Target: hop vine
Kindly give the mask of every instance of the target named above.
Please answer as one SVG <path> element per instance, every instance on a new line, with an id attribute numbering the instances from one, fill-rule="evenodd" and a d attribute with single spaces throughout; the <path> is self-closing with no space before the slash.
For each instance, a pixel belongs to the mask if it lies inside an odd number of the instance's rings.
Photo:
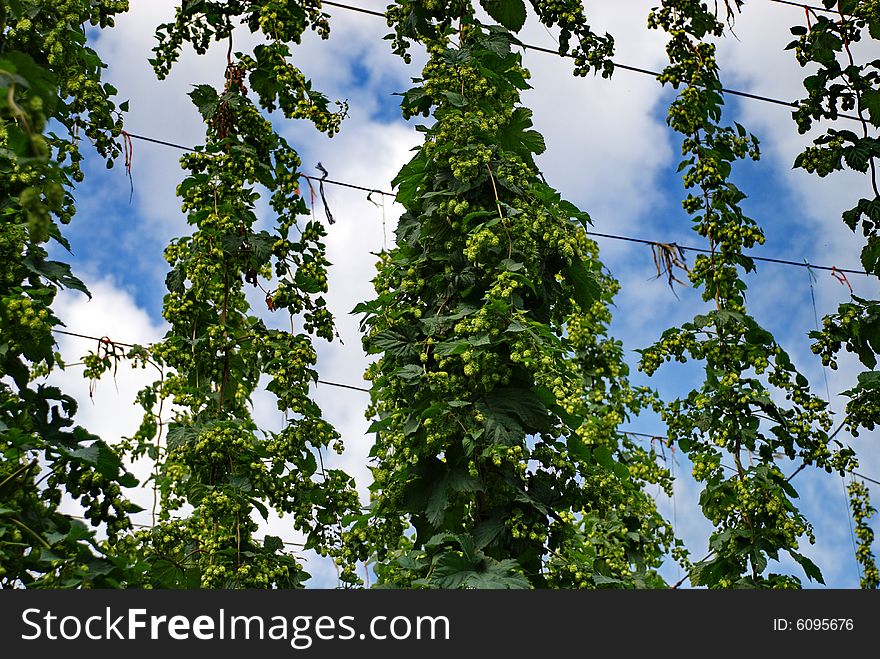
<path id="1" fill-rule="evenodd" d="M 313 3 L 183 3 L 173 24 L 160 26 L 155 67 L 160 77 L 165 76 L 186 40 L 203 53 L 212 39 L 229 41 L 224 89 L 199 84 L 190 95 L 206 123 L 206 144 L 180 159 L 188 174 L 177 189 L 194 234 L 173 240 L 164 253 L 170 267 L 163 313 L 171 328 L 163 341 L 152 347 L 152 356 L 172 372 L 141 395 L 146 405 L 145 423 L 131 445 L 135 455 L 154 449 L 156 426 L 150 408 L 158 398 L 170 398 L 177 410 L 169 426 L 155 478 L 162 499 L 158 525 L 140 535 L 154 585 L 165 587 L 241 588 L 300 587 L 309 577 L 300 558 L 285 550 L 280 537 L 257 538 L 257 515 L 267 518 L 271 508 L 306 537 L 305 548 L 337 560 L 343 584 L 358 583 L 353 564 L 342 556 L 342 520 L 360 509 L 352 478 L 340 470 L 324 468 L 323 451 L 343 451 L 340 438 L 310 397 L 310 388 L 317 378 L 314 338 L 334 339 L 333 319 L 326 306 L 327 274 L 323 225 L 307 219 L 309 211 L 299 189 L 301 159 L 261 112 L 281 109 L 289 117 L 310 119 L 319 130 L 333 136 L 342 116 L 328 111 L 322 97 L 288 60 L 287 41 L 298 41 L 308 24 L 326 36 L 326 22 Z M 287 421 L 278 433 L 260 430 L 250 415 L 249 400 L 264 375 Z M 253 313 L 246 292 L 248 286 L 259 289 L 269 311 L 286 316 L 290 331 L 270 328 Z M 233 54 L 233 25 L 239 21 L 271 40 L 250 54 Z M 267 188 L 274 219 L 272 231 L 256 229 L 257 185 Z"/>
<path id="2" fill-rule="evenodd" d="M 798 494 L 777 463 L 777 454 L 801 463 L 843 473 L 854 464 L 853 452 L 828 436 L 832 421 L 825 402 L 811 394 L 808 381 L 796 369 L 784 349 L 746 312 L 745 285 L 738 270 L 754 271 L 754 263 L 742 251 L 764 242 L 763 232 L 739 207 L 745 195 L 730 179 L 734 161 L 747 157 L 759 159 L 758 140 L 739 125 L 720 126 L 723 97 L 712 38 L 721 37 L 725 26 L 705 4 L 693 0 L 666 0 L 649 15 L 649 27 L 667 31 L 669 64 L 659 78 L 663 83 L 682 88 L 670 107 L 667 123 L 683 137 L 681 170 L 689 193 L 683 203 L 694 230 L 708 242 L 711 253 L 699 256 L 689 274 L 692 282 L 713 307 L 679 328 L 667 329 L 657 343 L 642 352 L 640 368 L 650 376 L 666 361 L 703 360 L 706 378 L 701 388 L 691 391 L 686 397 L 658 406 L 671 438 L 692 461 L 694 477 L 705 484 L 699 500 L 704 513 L 715 528 L 709 539 L 710 554 L 691 568 L 691 583 L 713 587 L 800 587 L 800 578 L 766 572 L 769 559 L 778 560 L 783 550 L 801 565 L 808 578 L 823 581 L 818 567 L 798 549 L 803 539 L 814 542 L 812 526 L 792 502 Z M 726 473 L 722 461 L 726 457 L 733 459 L 733 473 Z M 787 402 L 780 405 L 778 391 Z"/>
<path id="3" fill-rule="evenodd" d="M 71 186 L 82 179 L 80 137 L 87 136 L 110 166 L 120 150 L 117 143 L 124 104 L 115 105 L 113 87 L 101 81 L 102 61 L 86 44 L 85 25 L 112 27 L 115 15 L 127 9 L 127 2 L 114 0 L 61 0 L 51 3 L 4 3 L 0 8 L 0 191 L 3 201 L 0 232 L 0 455 L 0 587 L 114 587 L 138 582 L 137 569 L 125 552 L 119 552 L 120 538 L 130 527 L 129 514 L 139 510 L 122 491 L 137 484 L 113 447 L 75 423 L 76 401 L 57 387 L 44 384 L 41 378 L 64 365 L 56 351 L 52 330 L 62 324 L 52 307 L 58 289 L 70 288 L 89 293 L 67 264 L 48 259 L 48 241 L 70 248 L 60 228 L 71 221 L 76 211 Z M 86 523 L 60 510 L 65 495 L 81 505 Z M 104 540 L 95 534 L 100 526 Z"/>
<path id="4" fill-rule="evenodd" d="M 375 280 L 376 298 L 355 308 L 363 317 L 365 350 L 380 357 L 364 374 L 372 384 L 375 441 L 371 513 L 356 523 L 349 536 L 359 559 L 375 558 L 381 586 L 447 588 L 472 587 L 627 587 L 663 584 L 656 571 L 673 539 L 644 490 L 645 482 L 669 484 L 653 453 L 636 448 L 617 432 L 618 424 L 650 396 L 629 386 L 619 344 L 605 336 L 615 282 L 603 272 L 596 247 L 583 230 L 590 219 L 541 180 L 533 156 L 545 150 L 542 136 L 531 128 L 531 112 L 517 103 L 529 77 L 515 48 L 516 40 L 505 26 L 484 26 L 475 20 L 469 4 L 434 3 L 431 26 L 420 34 L 430 57 L 415 87 L 403 95 L 403 116 L 434 115 L 423 145 L 394 181 L 406 213 L 399 219 L 396 248 L 382 255 Z"/>

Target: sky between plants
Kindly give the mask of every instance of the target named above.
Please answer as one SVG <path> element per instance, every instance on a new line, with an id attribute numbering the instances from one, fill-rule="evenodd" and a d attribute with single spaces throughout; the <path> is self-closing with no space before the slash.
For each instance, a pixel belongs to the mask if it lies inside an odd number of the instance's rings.
<path id="1" fill-rule="evenodd" d="M 684 194 L 676 169 L 680 158 L 678 137 L 665 125 L 665 110 L 674 93 L 649 77 L 618 69 L 610 81 L 599 77 L 573 78 L 570 60 L 526 50 L 523 64 L 532 71 L 532 88 L 522 96 L 548 149 L 537 161 L 549 184 L 592 216 L 594 231 L 705 248 L 679 204 Z M 160 339 L 167 328 L 160 314 L 167 266 L 161 252 L 170 239 L 190 232 L 174 189 L 183 176 L 175 149 L 134 140 L 130 184 L 121 161 L 110 171 L 94 156 L 87 161 L 87 179 L 76 191 L 79 212 L 66 230 L 74 254 L 65 256 L 92 291 L 92 300 L 73 291 L 61 294 L 57 311 L 69 331 L 145 345 Z M 390 53 L 384 20 L 328 6 L 332 35 L 325 43 L 312 34 L 294 52 L 295 63 L 332 99 L 347 99 L 351 109 L 340 134 L 330 140 L 306 124 L 275 118 L 276 127 L 302 155 L 304 173 L 317 176 L 319 160 L 334 179 L 385 191 L 422 136 L 399 116 L 398 96 L 420 72 L 419 47 L 410 67 Z M 784 107 L 729 97 L 726 119 L 740 122 L 761 140 L 763 160 L 736 166 L 733 179 L 749 197 L 743 208 L 766 231 L 767 243 L 752 254 L 858 270 L 861 242 L 843 224 L 839 215 L 867 193 L 867 180 L 859 174 L 837 174 L 822 180 L 791 167 L 806 141 Z M 217 46 L 202 58 L 187 50 L 166 81 L 158 82 L 149 65 L 155 26 L 173 17 L 174 0 L 131 0 L 131 9 L 113 29 L 93 34 L 93 44 L 108 65 L 105 76 L 131 104 L 125 127 L 131 133 L 191 146 L 204 142 L 202 119 L 186 94 L 198 83 L 222 84 L 226 48 Z M 368 361 L 361 347 L 357 318 L 349 313 L 356 303 L 372 297 L 375 253 L 393 245 L 393 231 L 401 209 L 392 198 L 328 185 L 325 192 L 336 223 L 329 228 L 330 292 L 327 298 L 342 340 L 318 344 L 320 379 L 364 387 L 362 376 Z M 621 283 L 611 333 L 624 344 L 636 384 L 651 384 L 668 401 L 702 384 L 700 365 L 666 364 L 651 381 L 636 371 L 637 350 L 651 345 L 665 329 L 682 323 L 708 308 L 693 290 L 676 285 L 677 298 L 656 271 L 649 246 L 597 238 L 604 264 Z M 806 21 L 802 9 L 761 0 L 749 0 L 736 20 L 734 33 L 719 42 L 719 58 L 724 86 L 786 100 L 800 98 L 803 73 L 790 50 L 790 27 Z M 757 273 L 747 276 L 749 312 L 774 334 L 823 399 L 828 391 L 839 423 L 845 400 L 837 394 L 851 387 L 860 368 L 846 356 L 837 371 L 825 370 L 809 349 L 808 332 L 816 326 L 807 269 L 759 262 Z M 800 506 L 815 527 L 817 544 L 800 549 L 818 564 L 829 587 L 857 588 L 859 578 L 842 478 L 805 468 L 793 482 L 801 495 Z M 121 364 L 115 378 L 105 376 L 91 393 L 78 365 L 51 377 L 81 402 L 78 422 L 111 442 L 135 432 L 142 412 L 133 403 L 135 392 L 157 374 Z M 616 62 L 658 71 L 665 65 L 665 34 L 647 30 L 646 17 L 656 0 L 587 2 L 591 26 L 616 37 Z M 334 462 L 354 476 L 365 502 L 370 478 L 367 457 L 371 443 L 364 414 L 367 393 L 319 384 L 312 393 L 347 445 L 346 453 Z M 698 509 L 699 488 L 684 457 L 666 448 L 666 461 L 676 477 L 674 498 L 657 493 L 660 508 L 697 561 L 706 554 L 710 527 Z M 819 319 L 849 298 L 850 290 L 826 272 L 814 270 L 813 292 Z M 842 432 L 837 437 L 854 444 L 860 459 L 859 473 L 880 480 L 880 455 L 875 431 L 854 439 Z M 270 394 L 256 394 L 253 413 L 260 427 L 277 430 L 283 421 Z M 335 587 L 337 578 L 331 563 L 303 553 L 315 587 Z M 72 365 L 96 343 L 59 335 L 60 353 Z M 554 49 L 554 36 L 530 16 L 522 41 Z M 665 428 L 653 414 L 624 422 L 625 429 L 660 436 Z M 857 296 L 877 298 L 877 282 L 853 274 L 847 278 Z M 129 494 L 146 509 L 135 521 L 149 525 L 152 491 L 146 486 Z M 283 520 L 271 519 L 265 530 L 293 543 L 301 541 Z M 271 316 L 257 291 L 251 303 L 271 326 L 289 327 L 289 319 Z M 243 27 L 236 35 L 235 49 L 248 50 L 253 44 Z M 684 575 L 670 560 L 661 572 L 672 583 Z M 767 569 L 795 573 L 813 586 L 789 560 Z M 384 1 L 351 0 L 352 5 L 383 11 Z M 876 507 L 880 501 L 880 487 L 870 484 Z M 146 477 L 149 465 L 137 464 L 134 473 Z M 879 55 L 862 48 L 861 60 Z M 324 213 L 318 200 L 314 210 L 319 219 Z"/>

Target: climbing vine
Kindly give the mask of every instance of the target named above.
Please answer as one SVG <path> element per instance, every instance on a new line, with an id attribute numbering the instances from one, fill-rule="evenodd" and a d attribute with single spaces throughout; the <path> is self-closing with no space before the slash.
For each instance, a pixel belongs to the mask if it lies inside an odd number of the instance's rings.
<path id="1" fill-rule="evenodd" d="M 140 534 L 154 585 L 166 587 L 299 587 L 308 577 L 300 560 L 276 536 L 256 537 L 255 513 L 267 519 L 271 508 L 306 536 L 304 547 L 338 560 L 342 582 L 355 583 L 354 565 L 341 557 L 342 518 L 360 509 L 351 478 L 340 470 L 323 468 L 323 450 L 343 451 L 340 438 L 310 397 L 310 387 L 317 378 L 314 338 L 334 339 L 333 321 L 322 295 L 328 288 L 323 226 L 311 218 L 299 188 L 300 158 L 261 112 L 281 109 L 287 118 L 307 118 L 330 137 L 338 130 L 344 111 L 330 112 L 328 102 L 290 61 L 290 47 L 309 26 L 326 37 L 328 26 L 317 2 L 211 2 L 181 4 L 174 22 L 159 27 L 154 66 L 160 78 L 166 75 L 186 41 L 202 54 L 213 40 L 229 43 L 223 89 L 198 84 L 190 95 L 206 123 L 206 143 L 180 160 L 188 174 L 177 191 L 194 234 L 173 240 L 164 253 L 170 267 L 163 313 L 171 327 L 162 342 L 152 347 L 152 356 L 170 369 L 169 375 L 140 394 L 146 410 L 144 425 L 131 444 L 135 456 L 150 452 L 160 461 L 155 478 L 161 497 L 159 524 Z M 287 420 L 279 432 L 258 429 L 247 407 L 263 375 Z M 271 329 L 250 307 L 246 287 L 258 289 L 269 313 L 283 314 L 291 329 Z M 158 399 L 167 397 L 177 406 L 163 445 L 151 410 Z M 241 23 L 267 40 L 249 53 L 234 53 L 234 26 Z M 260 196 L 257 185 L 267 189 L 273 216 L 270 230 L 259 230 L 255 206 Z"/>
<path id="2" fill-rule="evenodd" d="M 582 0 L 529 0 L 529 4 L 546 28 L 558 28 L 558 53 L 573 58 L 575 75 L 585 76 L 592 71 L 601 72 L 604 77 L 610 77 L 613 71 L 612 57 L 615 39 L 609 34 L 599 35 L 592 30 L 587 20 Z M 408 51 L 413 40 L 442 39 L 450 28 L 455 27 L 466 14 L 473 11 L 474 3 L 470 0 L 396 0 L 386 10 L 387 24 L 395 30 L 388 38 L 392 40 L 393 51 L 409 63 L 411 59 Z M 520 32 L 528 18 L 526 0 L 480 0 L 478 4 L 493 19 L 513 33 Z"/>
<path id="3" fill-rule="evenodd" d="M 543 182 L 533 159 L 545 146 L 518 94 L 529 85 L 513 33 L 523 22 L 501 10 L 520 3 L 481 3 L 502 26 L 483 25 L 475 19 L 471 3 L 404 2 L 388 11 L 399 53 L 405 38 L 424 42 L 430 58 L 415 86 L 403 96 L 403 116 L 433 115 L 423 146 L 396 177 L 397 199 L 407 210 L 398 222 L 396 247 L 381 257 L 375 282 L 377 297 L 355 308 L 363 317 L 365 351 L 380 356 L 365 375 L 373 384 L 374 479 L 371 511 L 354 526 L 350 536 L 358 559 L 375 556 L 380 585 L 400 587 L 641 587 L 663 585 L 656 571 L 672 542 L 671 533 L 643 489 L 647 481 L 669 487 L 669 478 L 652 451 L 639 448 L 618 432 L 618 424 L 648 401 L 649 393 L 629 387 L 620 344 L 607 337 L 609 305 L 618 284 L 602 271 L 597 249 L 584 230 L 590 219 Z M 554 15 L 548 2 L 543 17 Z"/>
<path id="4" fill-rule="evenodd" d="M 701 509 L 715 527 L 709 541 L 710 554 L 691 568 L 691 583 L 713 587 L 800 587 L 798 577 L 766 572 L 769 561 L 786 552 L 801 565 L 808 578 L 823 581 L 818 567 L 798 550 L 803 538 L 813 541 L 812 526 L 792 502 L 797 495 L 790 477 L 786 477 L 777 461 L 777 453 L 799 463 L 844 472 L 854 463 L 852 451 L 827 435 L 832 423 L 827 404 L 810 393 L 809 385 L 774 338 L 747 313 L 745 299 L 746 286 L 738 271 L 754 271 L 754 263 L 742 250 L 765 242 L 759 226 L 744 214 L 740 205 L 746 195 L 730 180 L 734 162 L 745 157 L 759 158 L 758 141 L 739 125 L 721 126 L 723 96 L 712 38 L 722 36 L 725 26 L 704 3 L 693 0 L 666 0 L 649 15 L 649 27 L 665 30 L 670 36 L 667 48 L 670 63 L 659 78 L 663 83 L 682 88 L 669 110 L 668 124 L 682 136 L 683 181 L 689 193 L 683 204 L 696 232 L 708 242 L 711 253 L 697 257 L 689 278 L 712 308 L 681 327 L 666 330 L 655 345 L 643 351 L 640 369 L 651 375 L 666 361 L 703 360 L 706 382 L 686 396 L 659 407 L 671 440 L 692 460 L 694 477 L 705 485 L 700 497 Z"/>
<path id="5" fill-rule="evenodd" d="M 70 288 L 89 293 L 67 264 L 49 259 L 48 242 L 70 249 L 60 229 L 74 217 L 73 184 L 82 180 L 80 138 L 86 136 L 110 167 L 119 151 L 120 111 L 112 100 L 116 90 L 100 81 L 104 64 L 86 43 L 85 26 L 113 27 L 114 16 L 128 9 L 126 0 L 59 0 L 55 2 L 6 2 L 0 8 L 0 335 L 0 587 L 41 587 L 118 586 L 137 581 L 133 564 L 113 550 L 121 534 L 130 528 L 129 513 L 138 509 L 124 497 L 122 488 L 137 485 L 112 447 L 74 422 L 78 402 L 58 388 L 41 382 L 46 375 L 64 365 L 55 351 L 53 330 L 63 324 L 51 308 L 59 288 Z M 63 496 L 69 496 L 83 507 L 85 523 L 60 510 Z M 99 541 L 94 530 L 100 525 L 106 538 Z"/>
<path id="6" fill-rule="evenodd" d="M 800 102 L 794 117 L 800 133 L 807 133 L 817 122 L 834 121 L 845 114 L 857 120 L 858 129 L 830 127 L 797 157 L 794 165 L 822 177 L 847 168 L 866 175 L 867 197 L 859 199 L 856 205 L 843 213 L 842 220 L 851 231 L 861 230 L 866 243 L 861 252 L 861 262 L 867 274 L 880 277 L 880 235 L 877 230 L 880 219 L 880 190 L 877 177 L 877 159 L 880 154 L 880 142 L 875 135 L 880 123 L 880 65 L 875 59 L 860 65 L 854 53 L 860 42 L 880 39 L 880 10 L 874 2 L 823 0 L 824 7 L 835 12 L 829 14 L 806 10 L 807 25 L 794 26 L 791 31 L 796 38 L 789 46 L 801 67 L 812 66 L 818 69 L 805 78 L 803 84 L 809 96 Z M 836 313 L 825 317 L 822 329 L 810 334 L 816 340 L 812 347 L 826 366 L 837 369 L 839 352 L 844 348 L 855 355 L 867 370 L 859 374 L 856 386 L 842 393 L 849 398 L 846 408 L 846 426 L 855 437 L 861 429 L 873 430 L 880 419 L 880 374 L 876 370 L 880 338 L 880 302 L 853 295 L 850 301 L 840 305 Z M 876 569 L 869 542 L 862 544 L 857 555 L 864 568 L 863 587 L 877 588 Z M 870 510 L 867 488 L 853 484 L 849 489 L 854 514 L 864 519 L 866 509 Z M 863 542 L 867 527 L 860 525 L 859 538 Z"/>
<path id="7" fill-rule="evenodd" d="M 842 113 L 855 112 L 860 132 L 842 128 L 829 128 L 798 156 L 794 165 L 823 177 L 846 168 L 866 174 L 870 198 L 863 198 L 843 215 L 844 222 L 854 232 L 860 228 L 866 240 L 861 259 L 866 271 L 875 277 L 880 275 L 880 237 L 877 233 L 877 223 L 880 216 L 880 192 L 877 179 L 877 158 L 880 154 L 880 142 L 871 134 L 880 124 L 880 70 L 875 62 L 857 64 L 852 50 L 864 38 L 880 38 L 880 16 L 874 2 L 832 2 L 825 0 L 824 6 L 838 11 L 838 16 L 808 14 L 810 26 L 795 26 L 791 31 L 798 38 L 789 45 L 801 66 L 818 65 L 818 70 L 805 78 L 804 85 L 810 96 L 801 101 L 794 117 L 801 133 L 808 132 L 816 122 L 836 120 Z M 873 429 L 878 419 L 877 376 L 874 371 L 880 340 L 877 302 L 853 296 L 852 300 L 841 305 L 837 313 L 824 318 L 824 329 L 813 334 L 816 341 L 813 348 L 831 368 L 837 368 L 836 354 L 844 347 L 855 354 L 869 370 L 860 375 L 858 385 L 848 393 L 847 420 L 850 430 L 857 434 L 859 428 Z"/>
<path id="8" fill-rule="evenodd" d="M 858 542 L 856 557 L 862 571 L 860 586 L 864 589 L 877 589 L 880 585 L 880 577 L 872 547 L 875 536 L 868 520 L 877 512 L 870 503 L 868 488 L 862 481 L 854 480 L 848 485 L 848 493 L 850 498 L 852 515 L 855 526 L 854 532 Z"/>

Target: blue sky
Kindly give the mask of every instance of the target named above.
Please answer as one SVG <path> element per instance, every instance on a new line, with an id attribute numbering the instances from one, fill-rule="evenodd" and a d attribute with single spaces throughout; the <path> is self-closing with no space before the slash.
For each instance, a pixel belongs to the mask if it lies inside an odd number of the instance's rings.
<path id="1" fill-rule="evenodd" d="M 550 55 L 527 51 L 524 60 L 532 72 L 532 89 L 522 96 L 549 148 L 537 161 L 549 183 L 593 216 L 595 231 L 703 247 L 681 208 L 678 139 L 665 125 L 665 108 L 673 94 L 648 77 L 618 69 L 610 81 L 598 77 L 572 78 L 568 62 Z M 166 269 L 161 250 L 170 238 L 188 231 L 173 190 L 182 176 L 176 150 L 134 140 L 132 195 L 121 161 L 110 171 L 94 157 L 87 161 L 87 181 L 76 192 L 80 212 L 66 231 L 73 247 L 73 267 L 93 290 L 93 299 L 65 292 L 58 310 L 69 330 L 129 342 L 155 342 L 164 332 L 161 307 Z M 397 96 L 419 72 L 418 60 L 409 67 L 390 53 L 382 20 L 328 7 L 333 33 L 327 43 L 310 36 L 295 52 L 296 62 L 330 98 L 348 99 L 352 109 L 340 135 L 328 140 L 304 124 L 276 121 L 275 125 L 301 153 L 306 174 L 320 160 L 333 178 L 384 190 L 421 136 L 397 115 Z M 822 181 L 790 167 L 804 142 L 785 108 L 738 99 L 728 101 L 728 114 L 762 139 L 763 161 L 736 167 L 735 182 L 750 196 L 743 207 L 765 229 L 768 243 L 755 254 L 842 267 L 858 267 L 859 242 L 840 221 L 840 213 L 867 191 L 862 176 L 841 174 Z M 201 59 L 187 52 L 166 81 L 157 82 L 149 67 L 154 26 L 173 15 L 171 0 L 133 0 L 131 12 L 94 42 L 108 65 L 106 76 L 132 104 L 125 124 L 128 131 L 190 146 L 202 142 L 201 122 L 187 95 L 191 85 L 222 80 L 225 49 L 217 48 Z M 321 378 L 360 386 L 365 365 L 355 318 L 348 313 L 358 301 L 370 298 L 375 253 L 391 241 L 400 207 L 385 199 L 383 209 L 367 200 L 365 193 L 327 186 L 327 194 L 337 222 L 329 231 L 331 304 L 343 342 L 320 346 Z M 727 38 L 718 45 L 723 81 L 729 87 L 789 100 L 799 97 L 801 72 L 791 53 L 782 50 L 790 39 L 787 27 L 804 22 L 802 10 L 758 0 L 747 3 L 735 29 L 739 39 Z M 650 345 L 665 328 L 687 321 L 706 307 L 694 291 L 677 287 L 677 298 L 656 274 L 648 247 L 599 238 L 603 261 L 622 284 L 612 328 L 636 364 L 636 349 Z M 806 270 L 759 262 L 757 274 L 748 275 L 750 311 L 790 353 L 820 396 L 826 395 L 821 365 L 809 350 L 806 334 L 815 325 Z M 817 545 L 801 547 L 821 568 L 830 587 L 853 588 L 859 584 L 841 478 L 804 471 L 796 478 L 803 509 L 816 528 Z M 140 419 L 132 395 L 154 375 L 121 368 L 115 382 L 106 376 L 91 398 L 76 366 L 54 377 L 81 400 L 80 422 L 109 440 L 132 433 Z M 646 30 L 646 17 L 654 1 L 629 0 L 615 3 L 590 3 L 593 28 L 615 34 L 618 62 L 658 70 L 664 65 L 664 35 Z M 365 393 L 317 386 L 315 396 L 348 445 L 338 464 L 353 473 L 363 494 L 368 483 Z M 697 510 L 698 486 L 690 477 L 686 460 L 675 454 L 675 500 L 657 499 L 696 559 L 704 556 L 709 528 Z M 694 365 L 664 367 L 651 381 L 634 371 L 633 381 L 652 385 L 669 399 L 700 385 L 701 368 Z M 815 295 L 820 319 L 849 297 L 849 291 L 826 272 L 816 272 Z M 880 458 L 875 433 L 864 433 L 854 442 L 861 456 L 860 472 L 880 479 Z M 851 386 L 859 367 L 846 357 L 837 372 L 827 372 L 834 410 L 841 412 L 844 401 L 836 394 Z M 281 422 L 270 395 L 255 396 L 255 417 L 268 428 Z M 552 48 L 552 35 L 530 17 L 523 41 Z M 64 336 L 58 341 L 65 359 L 73 363 L 93 345 Z M 333 567 L 312 559 L 313 585 L 335 586 Z M 664 428 L 652 415 L 630 421 L 629 429 L 661 435 Z M 850 276 L 856 295 L 877 298 L 877 282 Z M 298 539 L 277 519 L 266 527 L 292 542 Z M 244 34 L 237 36 L 236 50 L 253 45 Z M 381 10 L 385 2 L 359 0 L 359 5 Z M 677 581 L 678 569 L 669 564 L 663 574 Z M 133 493 L 143 503 L 150 503 L 150 492 Z M 147 465 L 134 466 L 144 476 Z"/>

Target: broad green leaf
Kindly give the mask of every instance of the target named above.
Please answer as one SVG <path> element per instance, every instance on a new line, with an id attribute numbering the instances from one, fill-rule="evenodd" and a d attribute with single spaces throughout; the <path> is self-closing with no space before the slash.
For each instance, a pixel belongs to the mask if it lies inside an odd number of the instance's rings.
<path id="1" fill-rule="evenodd" d="M 211 119 L 216 112 L 219 105 L 220 99 L 215 89 L 209 85 L 204 84 L 195 86 L 193 90 L 188 94 L 206 121 Z"/>
<path id="2" fill-rule="evenodd" d="M 444 356 L 459 355 L 465 353 L 471 348 L 471 344 L 465 340 L 461 340 L 455 341 L 442 342 L 435 345 L 434 351 L 437 356 Z"/>
<path id="3" fill-rule="evenodd" d="M 617 586 L 622 585 L 626 583 L 619 579 L 603 575 L 599 573 L 592 574 L 593 582 L 598 586 Z"/>
<path id="4" fill-rule="evenodd" d="M 564 276 L 574 290 L 574 300 L 583 311 L 588 311 L 594 302 L 600 298 L 602 290 L 601 286 L 595 275 L 588 271 L 583 262 L 575 262 L 563 270 Z"/>
<path id="5" fill-rule="evenodd" d="M 599 464 L 605 468 L 611 470 L 614 468 L 615 462 L 613 458 L 611 450 L 605 446 L 597 446 L 592 451 L 593 459 Z"/>
<path id="6" fill-rule="evenodd" d="M 460 108 L 466 106 L 468 103 L 467 99 L 462 95 L 458 93 L 446 91 L 447 92 L 442 92 L 452 106 Z"/>
<path id="7" fill-rule="evenodd" d="M 815 563 L 805 556 L 795 551 L 790 551 L 791 556 L 801 565 L 807 577 L 824 585 L 824 579 L 819 568 Z"/>
<path id="8" fill-rule="evenodd" d="M 281 538 L 276 536 L 271 535 L 267 535 L 264 539 L 264 549 L 269 552 L 273 552 L 273 553 L 281 551 L 283 548 L 284 544 Z"/>
<path id="9" fill-rule="evenodd" d="M 504 531 L 506 527 L 503 520 L 499 517 L 493 517 L 478 524 L 474 530 L 474 542 L 477 549 L 482 549 L 489 545 L 497 537 Z"/>
<path id="10" fill-rule="evenodd" d="M 408 337 L 399 332 L 392 330 L 386 330 L 371 338 L 368 342 L 368 354 L 375 354 L 383 352 L 387 353 L 391 356 L 402 357 L 413 357 L 418 354 L 418 347 L 410 341 Z"/>
<path id="11" fill-rule="evenodd" d="M 524 0 L 480 0 L 481 5 L 491 17 L 504 27 L 513 32 L 517 32 L 522 29 L 525 23 L 527 14 Z"/>
<path id="12" fill-rule="evenodd" d="M 593 454 L 579 436 L 575 434 L 570 434 L 566 441 L 566 445 L 569 452 L 572 456 L 579 458 L 587 462 L 593 462 Z"/>
<path id="13" fill-rule="evenodd" d="M 448 502 L 448 482 L 447 478 L 443 478 L 434 484 L 433 490 L 429 496 L 425 510 L 428 519 L 435 528 L 439 528 L 442 524 L 444 519 Z"/>
<path id="14" fill-rule="evenodd" d="M 72 274 L 70 266 L 62 262 L 45 260 L 41 257 L 28 256 L 22 260 L 23 265 L 30 271 L 52 282 L 61 287 L 81 291 L 91 298 L 91 294 L 83 282 Z"/>
<path id="15" fill-rule="evenodd" d="M 313 294 L 326 291 L 326 284 L 322 282 L 310 275 L 304 270 L 298 269 L 294 277 L 294 280 L 297 286 L 303 291 L 307 293 Z"/>
<path id="16" fill-rule="evenodd" d="M 98 461 L 100 453 L 100 447 L 96 444 L 93 445 L 77 449 L 70 452 L 70 456 L 79 459 L 92 465 L 96 465 Z"/>
<path id="17" fill-rule="evenodd" d="M 868 111 L 871 123 L 876 126 L 880 125 L 880 91 L 873 89 L 866 89 L 861 92 L 860 98 L 862 105 L 862 107 Z"/>
<path id="18" fill-rule="evenodd" d="M 424 369 L 418 365 L 412 364 L 408 364 L 395 370 L 392 375 L 399 378 L 410 382 L 421 379 L 424 374 Z"/>

